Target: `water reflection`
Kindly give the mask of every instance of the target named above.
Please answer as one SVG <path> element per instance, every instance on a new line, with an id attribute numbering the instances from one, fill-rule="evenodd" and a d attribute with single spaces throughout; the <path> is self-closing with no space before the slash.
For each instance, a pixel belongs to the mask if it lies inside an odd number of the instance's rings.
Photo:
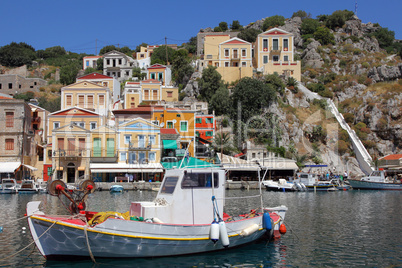
<path id="1" fill-rule="evenodd" d="M 37 249 L 32 245 L 17 255 L 8 259 L 4 259 L 32 243 L 32 238 L 28 230 L 23 231 L 23 227 L 28 227 L 26 219 L 9 224 L 5 224 L 23 217 L 27 202 L 35 200 L 40 200 L 45 211 L 50 214 L 66 214 L 67 212 L 56 197 L 44 194 L 28 195 L 0 195 L 0 210 L 2 217 L 1 224 L 4 228 L 0 236 L 0 266 L 18 267 L 33 266 L 60 267 L 201 267 L 273 267 L 296 266 L 300 267 L 315 266 L 402 266 L 402 214 L 400 210 L 402 195 L 398 192 L 376 191 L 341 191 L 329 193 L 282 193 L 264 192 L 263 200 L 266 206 L 286 205 L 290 208 L 286 218 L 288 233 L 279 240 L 272 243 L 261 243 L 241 248 L 212 253 L 170 258 L 153 258 L 129 260 L 118 260 L 98 259 L 95 266 L 90 260 L 85 262 L 46 262 Z M 154 199 L 156 192 L 148 191 L 127 191 L 118 195 L 112 195 L 106 190 L 105 192 L 97 192 L 88 199 L 87 209 L 94 211 L 110 211 L 127 212 L 132 201 L 149 201 Z M 246 209 L 259 207 L 259 198 L 248 199 L 226 200 L 227 212 L 233 212 L 242 208 Z M 229 190 L 228 197 L 250 195 L 257 195 L 258 191 L 243 191 Z"/>

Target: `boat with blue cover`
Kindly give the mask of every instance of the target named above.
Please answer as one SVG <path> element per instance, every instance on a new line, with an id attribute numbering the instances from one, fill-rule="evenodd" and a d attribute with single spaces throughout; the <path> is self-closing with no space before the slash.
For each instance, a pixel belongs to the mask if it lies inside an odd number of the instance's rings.
<path id="1" fill-rule="evenodd" d="M 124 191 L 124 190 L 123 186 L 119 185 L 112 185 L 109 190 L 111 193 L 120 193 Z"/>

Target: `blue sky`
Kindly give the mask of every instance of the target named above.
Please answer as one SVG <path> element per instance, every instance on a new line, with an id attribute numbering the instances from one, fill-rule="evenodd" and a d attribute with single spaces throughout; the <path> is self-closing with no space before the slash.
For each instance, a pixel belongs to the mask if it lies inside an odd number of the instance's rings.
<path id="1" fill-rule="evenodd" d="M 261 0 L 247 1 L 233 0 L 229 1 L 211 0 L 196 1 L 186 0 L 169 1 L 165 0 L 141 1 L 129 1 L 116 0 L 112 1 L 98 0 L 36 0 L 1 0 L 1 22 L 0 47 L 13 42 L 24 42 L 30 44 L 37 50 L 59 45 L 72 52 L 94 54 L 106 45 L 127 46 L 133 49 L 143 42 L 152 45 L 164 44 L 166 36 L 168 44 L 181 44 L 188 41 L 190 37 L 195 36 L 201 28 L 216 27 L 222 20 L 229 24 L 234 20 L 238 20 L 242 25 L 246 25 L 257 20 L 274 15 L 281 15 L 289 19 L 294 11 L 302 10 L 311 13 L 313 18 L 321 14 L 332 14 L 333 11 L 346 9 L 354 11 L 355 7 L 355 0 L 297 0 L 279 1 Z M 401 20 L 402 0 L 358 0 L 358 7 L 357 14 L 363 23 L 376 22 L 394 32 L 397 39 L 402 39 L 402 25 Z"/>

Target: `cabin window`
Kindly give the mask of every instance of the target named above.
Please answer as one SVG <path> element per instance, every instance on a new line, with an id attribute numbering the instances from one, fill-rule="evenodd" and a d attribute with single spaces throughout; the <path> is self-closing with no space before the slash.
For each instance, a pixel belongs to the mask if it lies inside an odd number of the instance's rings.
<path id="1" fill-rule="evenodd" d="M 195 188 L 193 187 L 202 188 L 211 188 L 212 186 L 212 173 L 199 173 L 187 172 L 184 176 L 181 186 L 183 188 Z M 213 173 L 214 177 L 214 188 L 219 188 L 219 186 L 218 173 L 214 172 L 216 173 Z"/>
<path id="2" fill-rule="evenodd" d="M 161 193 L 168 194 L 172 194 L 174 192 L 178 179 L 178 177 L 166 177 L 164 180 L 161 191 Z"/>

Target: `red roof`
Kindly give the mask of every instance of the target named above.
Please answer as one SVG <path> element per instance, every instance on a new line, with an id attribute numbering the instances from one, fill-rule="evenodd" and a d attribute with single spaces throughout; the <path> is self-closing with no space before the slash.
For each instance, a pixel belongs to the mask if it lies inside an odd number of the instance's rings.
<path id="1" fill-rule="evenodd" d="M 142 83 L 162 83 L 160 81 L 153 79 L 146 79 L 148 80 L 143 80 Z"/>
<path id="2" fill-rule="evenodd" d="M 178 134 L 177 130 L 173 128 L 174 129 L 161 128 L 160 131 L 161 134 Z"/>
<path id="3" fill-rule="evenodd" d="M 84 57 L 85 59 L 88 58 L 101 58 L 104 56 L 88 56 Z"/>
<path id="4" fill-rule="evenodd" d="M 390 154 L 392 155 L 388 155 L 384 157 L 379 159 L 380 160 L 398 160 L 402 158 L 402 154 Z"/>
<path id="5" fill-rule="evenodd" d="M 2 96 L 0 96 L 0 99 L 13 99 L 13 98 Z"/>
<path id="6" fill-rule="evenodd" d="M 158 64 L 155 64 L 151 66 L 146 69 L 158 69 L 162 68 L 165 69 L 166 67 L 162 65 Z"/>
<path id="7" fill-rule="evenodd" d="M 245 44 L 246 42 L 238 40 L 234 40 L 230 41 L 225 43 L 226 44 Z"/>
<path id="8" fill-rule="evenodd" d="M 78 80 L 83 80 L 100 79 L 112 79 L 112 77 L 98 73 L 94 72 L 96 73 L 93 73 L 79 77 L 79 78 L 76 79 Z"/>

